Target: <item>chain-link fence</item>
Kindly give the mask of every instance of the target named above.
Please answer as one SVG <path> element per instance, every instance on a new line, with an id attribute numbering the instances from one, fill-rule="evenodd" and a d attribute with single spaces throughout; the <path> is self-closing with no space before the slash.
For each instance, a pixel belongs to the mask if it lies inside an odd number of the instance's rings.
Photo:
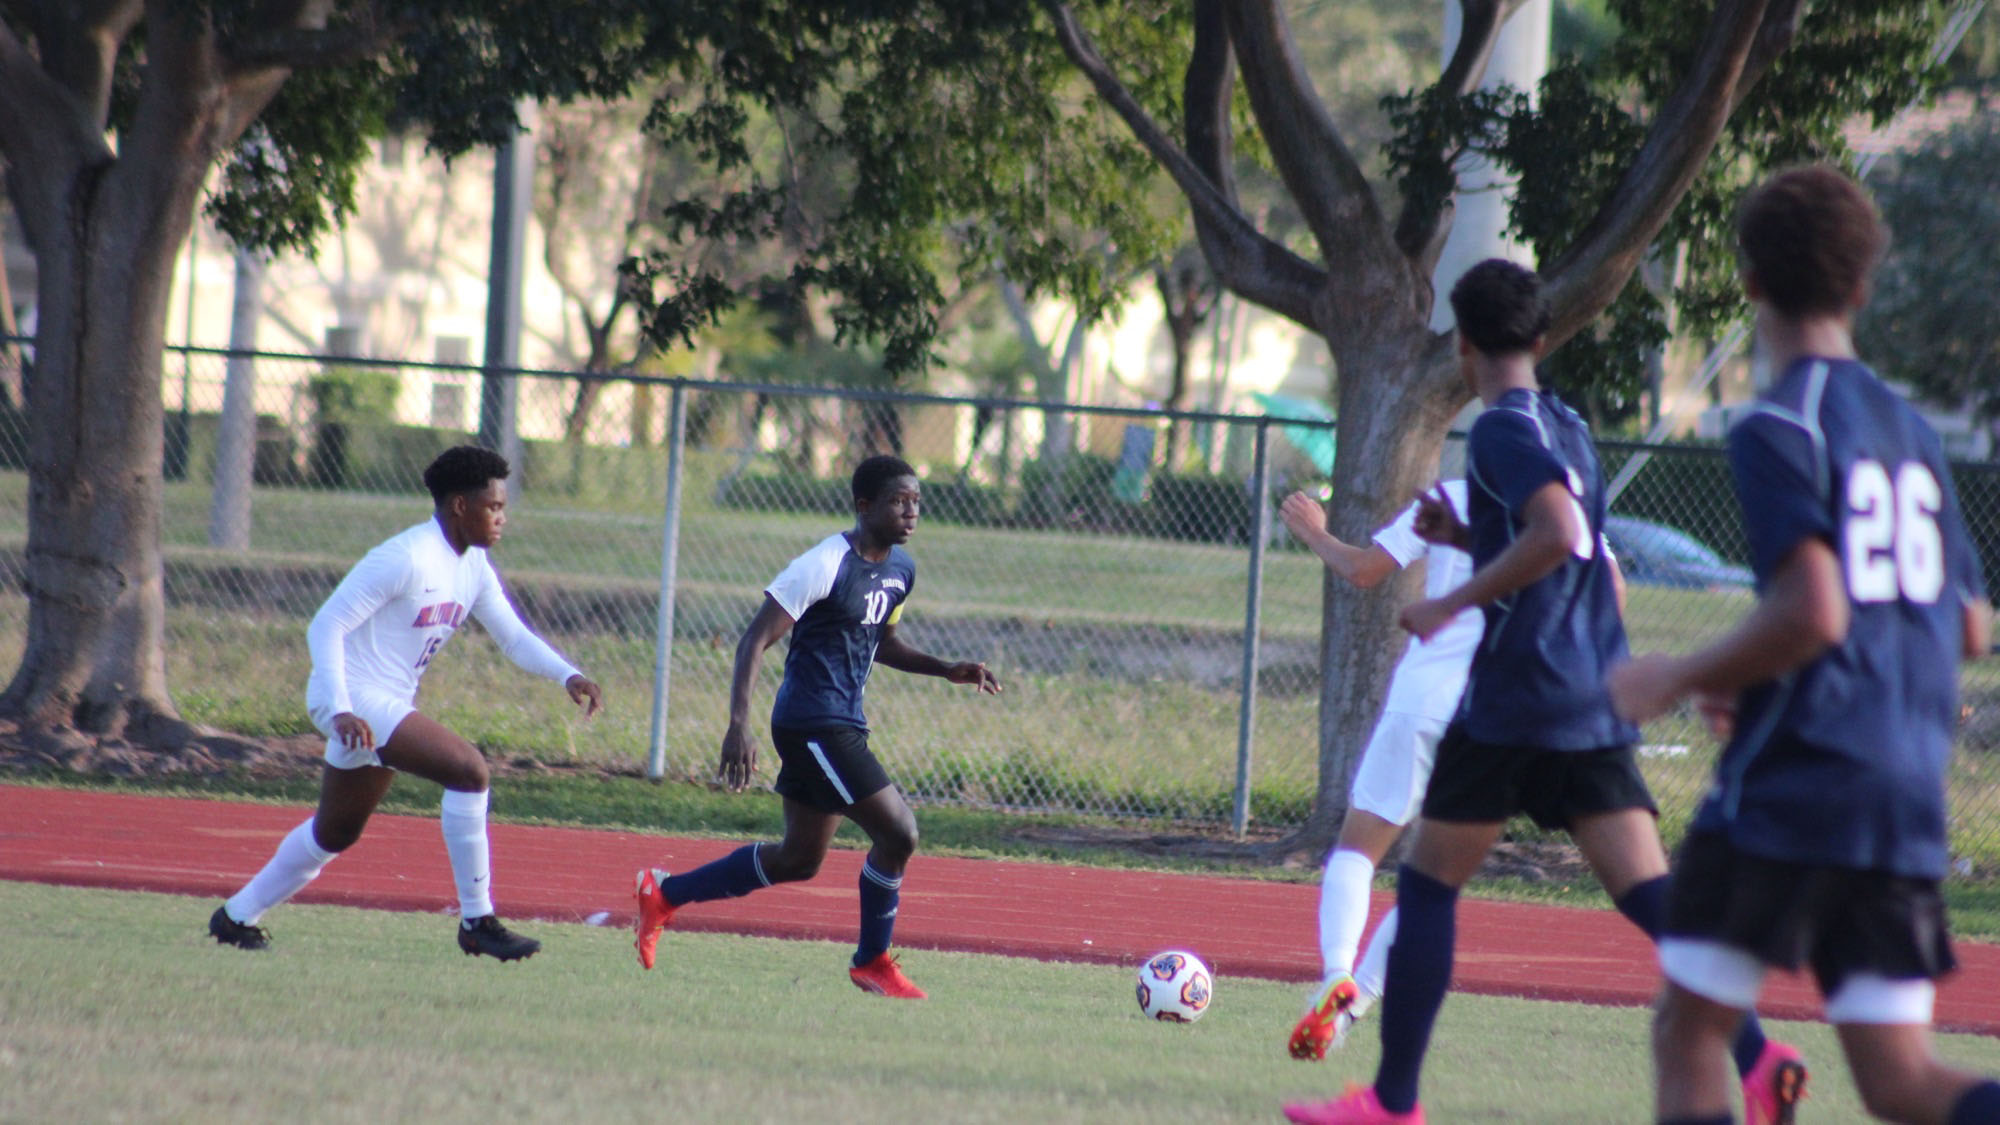
<path id="1" fill-rule="evenodd" d="M 514 381 L 518 466 L 508 534 L 495 559 L 528 619 L 606 686 L 609 711 L 592 725 L 578 723 L 558 691 L 534 689 L 487 644 L 461 642 L 426 675 L 424 706 L 495 754 L 556 769 L 588 763 L 707 779 L 724 724 L 734 644 L 773 575 L 817 540 L 852 524 L 846 477 L 861 453 L 896 449 L 924 474 L 924 519 L 910 547 L 920 569 L 902 624 L 907 640 L 944 658 L 986 660 L 1007 686 L 998 700 L 886 670 L 870 680 L 874 747 L 916 800 L 1220 824 L 1293 825 L 1306 815 L 1315 787 L 1321 565 L 1272 519 L 1269 500 L 1325 479 L 1333 448 L 1329 423 L 780 387 L 521 372 Z M 262 355 L 236 373 L 239 397 L 254 383 L 254 446 L 244 523 L 218 466 L 228 357 L 199 351 L 168 355 L 166 496 L 171 684 L 189 718 L 249 734 L 304 733 L 305 622 L 351 563 L 376 542 L 428 516 L 418 474 L 441 447 L 472 439 L 481 419 L 482 377 L 477 368 Z M 1608 473 L 1642 451 L 1652 459 L 1618 498 L 1609 535 L 1631 581 L 1628 622 L 1635 650 L 1685 651 L 1731 626 L 1752 603 L 1739 516 L 1719 449 L 1600 443 Z M 1960 853 L 1983 867 L 2000 857 L 2000 796 L 1986 777 L 2000 734 L 2000 669 L 1975 664 L 1965 672 L 1966 715 L 1952 793 Z M 18 653 L 27 615 L 19 577 L 26 534 L 23 418 L 9 405 L 0 411 L 0 641 Z M 1643 762 L 1675 834 L 1708 782 L 1716 747 L 1689 715 L 1649 726 Z M 2000 560 L 2000 466 L 1961 465 L 1957 485 L 1989 566 Z M 768 709 L 783 659 L 766 658 L 753 712 Z"/>

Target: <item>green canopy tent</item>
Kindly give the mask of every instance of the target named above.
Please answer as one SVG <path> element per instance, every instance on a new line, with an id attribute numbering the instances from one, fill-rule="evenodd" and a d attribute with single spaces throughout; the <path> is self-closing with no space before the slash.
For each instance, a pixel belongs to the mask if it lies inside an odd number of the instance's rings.
<path id="1" fill-rule="evenodd" d="M 1279 429 L 1287 441 L 1313 462 L 1322 473 L 1331 476 L 1335 461 L 1336 436 L 1331 424 L 1337 416 L 1325 405 L 1314 400 L 1285 395 L 1256 392 L 1249 396 L 1260 405 L 1269 417 L 1307 422 L 1321 422 L 1329 425 L 1286 425 Z"/>

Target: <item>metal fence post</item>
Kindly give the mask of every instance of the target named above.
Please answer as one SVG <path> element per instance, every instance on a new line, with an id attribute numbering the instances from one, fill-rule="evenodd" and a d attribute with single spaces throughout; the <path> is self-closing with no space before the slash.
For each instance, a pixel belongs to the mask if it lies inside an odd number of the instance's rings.
<path id="1" fill-rule="evenodd" d="M 1240 837 L 1246 833 L 1249 816 L 1252 744 L 1257 688 L 1257 673 L 1261 611 L 1261 585 L 1265 544 L 1269 526 L 1269 419 L 1257 421 L 1254 448 L 1254 464 L 1251 482 L 1251 526 L 1237 760 L 1237 768 L 1232 823 L 1234 832 Z"/>
<path id="2" fill-rule="evenodd" d="M 683 461 L 686 427 L 686 381 L 676 379 L 671 389 L 666 493 L 661 561 L 654 692 L 647 770 L 647 777 L 657 780 L 664 776 L 667 737 L 668 697 L 671 675 L 671 651 L 675 628 L 676 566 L 682 495 Z"/>

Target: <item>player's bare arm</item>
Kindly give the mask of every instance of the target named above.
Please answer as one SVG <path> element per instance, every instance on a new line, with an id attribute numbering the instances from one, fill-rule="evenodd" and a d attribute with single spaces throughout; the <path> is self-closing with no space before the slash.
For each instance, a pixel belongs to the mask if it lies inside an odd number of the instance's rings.
<path id="1" fill-rule="evenodd" d="M 1441 597 L 1411 604 L 1398 616 L 1401 627 L 1426 641 L 1464 609 L 1490 604 L 1543 578 L 1563 564 L 1582 532 L 1581 514 L 1566 486 L 1552 481 L 1533 494 L 1523 508 L 1524 526 L 1519 536 L 1461 587 Z M 1447 511 L 1450 507 L 1440 488 L 1436 497 Z M 1429 539 L 1422 530 L 1423 514 L 1419 515 L 1419 534 Z"/>
<path id="2" fill-rule="evenodd" d="M 1354 586 L 1364 589 L 1372 588 L 1399 569 L 1395 559 L 1378 544 L 1358 547 L 1345 543 L 1327 531 L 1325 510 L 1319 501 L 1303 492 L 1294 492 L 1280 504 L 1279 515 L 1292 535 L 1314 553 L 1329 569 Z"/>
<path id="3" fill-rule="evenodd" d="M 795 620 L 767 594 L 764 601 L 739 640 L 735 654 L 730 695 L 728 724 L 721 745 L 717 779 L 731 792 L 741 791 L 748 786 L 756 770 L 758 749 L 749 729 L 751 689 L 756 679 L 765 651 L 785 636 L 793 626 Z"/>
<path id="4" fill-rule="evenodd" d="M 1712 702 L 1703 711 L 1714 727 L 1713 699 L 1736 696 L 1744 687 L 1775 679 L 1815 659 L 1846 636 L 1851 609 L 1838 557 L 1826 541 L 1811 537 L 1797 544 L 1780 564 L 1758 604 L 1733 631 L 1709 647 L 1680 658 L 1651 653 L 1613 669 L 1607 680 L 1614 708 L 1625 717 L 1639 723 L 1662 714 L 1684 696 L 1695 692 Z"/>
<path id="5" fill-rule="evenodd" d="M 997 677 L 981 662 L 948 662 L 911 647 L 900 639 L 895 626 L 884 624 L 875 655 L 875 662 L 911 674 L 936 676 L 954 683 L 976 687 L 981 694 L 999 694 L 1002 689 Z"/>

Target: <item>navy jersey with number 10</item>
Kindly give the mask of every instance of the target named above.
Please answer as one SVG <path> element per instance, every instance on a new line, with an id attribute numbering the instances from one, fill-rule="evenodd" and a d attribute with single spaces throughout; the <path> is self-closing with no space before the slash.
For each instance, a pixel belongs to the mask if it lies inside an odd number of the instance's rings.
<path id="1" fill-rule="evenodd" d="M 899 546 L 893 546 L 883 561 L 869 562 L 854 551 L 845 532 L 829 536 L 789 564 L 765 591 L 794 621 L 782 682 L 774 701 L 771 725 L 805 730 L 829 725 L 868 728 L 861 703 L 883 627 L 898 622 L 902 605 L 915 585 L 915 560 Z"/>
<path id="2" fill-rule="evenodd" d="M 1965 528 L 1939 438 L 1911 407 L 1858 361 L 1808 358 L 1795 363 L 1728 436 L 1729 456 L 1760 590 L 1802 540 L 1822 539 L 1838 557 L 1851 611 L 1846 638 L 1821 656 L 1779 680 L 1753 686 L 1740 697 L 1734 735 L 1722 754 L 1716 785 L 1697 814 L 1697 828 L 1725 831 L 1740 850 L 1769 858 L 1938 879 L 1946 873 L 1945 767 L 1957 721 L 1957 681 L 1965 604 L 1985 594 L 1980 565 Z"/>

